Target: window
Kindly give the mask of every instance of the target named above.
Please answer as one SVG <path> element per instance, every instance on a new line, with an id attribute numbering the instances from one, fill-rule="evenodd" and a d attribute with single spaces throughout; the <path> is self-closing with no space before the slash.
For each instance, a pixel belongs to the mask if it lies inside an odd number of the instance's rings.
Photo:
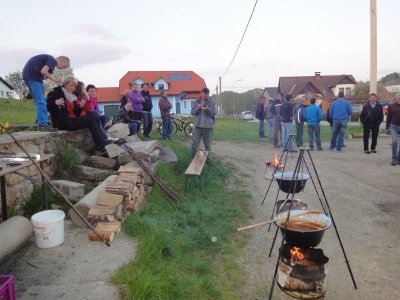
<path id="1" fill-rule="evenodd" d="M 344 93 L 344 88 L 339 88 L 339 94 L 340 92 Z"/>
<path id="2" fill-rule="evenodd" d="M 346 88 L 346 92 L 345 95 L 351 95 L 351 88 L 349 87 L 350 88 Z"/>
<path id="3" fill-rule="evenodd" d="M 187 101 L 183 101 L 183 106 L 185 110 L 187 107 Z"/>
<path id="4" fill-rule="evenodd" d="M 163 90 L 164 88 L 164 84 L 158 84 L 158 90 Z"/>
<path id="5" fill-rule="evenodd" d="M 3 96 L 4 98 L 4 91 L 2 89 L 0 94 L 2 98 Z"/>

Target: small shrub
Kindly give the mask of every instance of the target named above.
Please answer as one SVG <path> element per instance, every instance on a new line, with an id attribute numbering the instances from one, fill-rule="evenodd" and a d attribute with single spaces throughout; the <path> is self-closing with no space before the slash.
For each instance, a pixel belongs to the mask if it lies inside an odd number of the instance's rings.
<path id="1" fill-rule="evenodd" d="M 79 162 L 79 156 L 78 152 L 73 145 L 70 144 L 65 141 L 60 139 L 61 140 L 56 140 L 56 152 L 55 159 L 56 157 L 57 170 L 58 172 L 65 171 L 71 171 Z"/>

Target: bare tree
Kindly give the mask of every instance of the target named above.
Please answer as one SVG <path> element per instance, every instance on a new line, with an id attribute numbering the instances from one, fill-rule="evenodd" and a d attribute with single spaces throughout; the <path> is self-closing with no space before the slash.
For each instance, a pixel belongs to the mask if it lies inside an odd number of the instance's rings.
<path id="1" fill-rule="evenodd" d="M 22 72 L 18 70 L 16 72 L 12 72 L 5 76 L 5 81 L 13 87 L 15 92 L 19 97 L 21 99 L 25 99 L 28 93 L 28 89 L 22 77 Z"/>

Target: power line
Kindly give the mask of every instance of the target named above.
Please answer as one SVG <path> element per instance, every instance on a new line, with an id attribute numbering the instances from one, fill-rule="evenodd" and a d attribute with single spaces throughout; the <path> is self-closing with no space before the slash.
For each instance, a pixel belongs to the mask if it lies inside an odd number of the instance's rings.
<path id="1" fill-rule="evenodd" d="M 249 19 L 239 44 L 233 57 L 228 67 L 225 72 L 222 76 L 222 77 L 226 75 L 230 68 L 238 52 L 245 35 L 248 27 L 252 18 L 254 12 L 257 4 L 258 0 L 256 0 L 252 11 Z"/>

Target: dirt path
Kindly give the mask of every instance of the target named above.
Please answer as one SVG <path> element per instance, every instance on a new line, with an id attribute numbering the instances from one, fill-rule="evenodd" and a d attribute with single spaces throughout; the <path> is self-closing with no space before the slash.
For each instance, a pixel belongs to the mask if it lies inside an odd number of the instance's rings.
<path id="1" fill-rule="evenodd" d="M 318 247 L 324 250 L 325 255 L 329 257 L 326 299 L 400 299 L 400 272 L 398 272 L 400 240 L 399 226 L 400 204 L 400 166 L 390 166 L 390 139 L 384 136 L 378 139 L 378 154 L 363 154 L 362 140 L 350 140 L 342 153 L 330 151 L 312 152 L 312 158 L 315 164 L 328 200 L 358 286 L 358 290 L 354 289 L 335 231 L 333 227 L 326 232 L 322 241 Z M 260 205 L 270 181 L 264 178 L 264 163 L 271 160 L 276 152 L 271 143 L 267 142 L 263 145 L 238 143 L 214 142 L 213 152 L 218 153 L 223 161 L 231 163 L 240 171 L 236 173 L 243 180 L 247 190 L 251 192 L 250 209 L 248 224 L 252 224 L 269 219 L 277 193 L 277 184 L 273 182 L 264 204 Z M 241 299 L 268 299 L 269 292 L 280 244 L 280 233 L 270 259 L 268 256 L 275 230 L 274 225 L 270 233 L 267 226 L 249 231 L 250 239 L 242 254 L 237 260 L 245 274 L 246 282 L 244 289 L 239 291 Z M 309 208 L 321 208 L 318 199 L 309 193 L 316 191 L 308 181 L 304 193 L 297 194 L 299 198 L 308 204 Z M 273 299 L 291 299 L 275 286 Z M 287 170 L 293 170 L 297 159 L 297 153 L 295 157 L 288 156 Z M 307 166 L 312 167 L 310 160 L 306 158 Z M 280 192 L 280 198 L 286 196 Z M 322 146 L 327 149 L 327 145 Z"/>

